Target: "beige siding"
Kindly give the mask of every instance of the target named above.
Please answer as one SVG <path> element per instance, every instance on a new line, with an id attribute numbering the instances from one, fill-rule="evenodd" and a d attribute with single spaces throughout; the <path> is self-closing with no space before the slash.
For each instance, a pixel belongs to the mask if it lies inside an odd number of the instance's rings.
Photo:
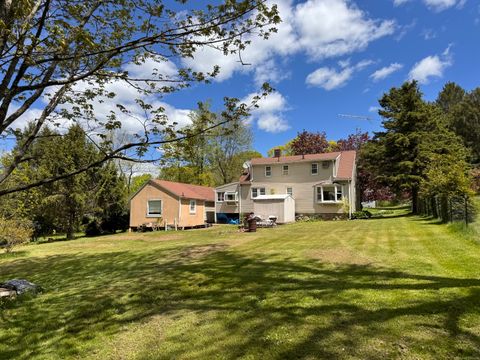
<path id="1" fill-rule="evenodd" d="M 179 227 L 186 227 L 199 226 L 205 223 L 206 212 L 203 200 L 196 200 L 197 205 L 195 214 L 190 214 L 189 209 L 190 199 L 181 199 L 181 213 L 179 213 L 180 200 L 166 191 L 164 191 L 153 185 L 148 184 L 143 188 L 131 199 L 130 206 L 130 227 L 137 227 L 143 224 L 158 223 L 162 226 L 166 224 L 172 226 L 176 223 Z M 148 200 L 162 200 L 162 218 L 147 216 L 147 204 Z"/>
<path id="2" fill-rule="evenodd" d="M 265 165 L 256 165 L 252 166 L 253 172 L 252 182 L 257 183 L 257 182 L 264 183 L 298 183 L 317 182 L 331 179 L 334 175 L 334 167 L 332 161 L 328 161 L 329 165 L 328 169 L 324 169 L 322 166 L 322 162 L 318 162 L 318 175 L 311 175 L 311 166 L 312 162 L 304 163 L 276 164 L 270 165 L 272 168 L 272 174 L 269 178 L 265 176 Z M 288 175 L 283 175 L 282 171 L 283 169 L 283 165 L 289 165 L 289 171 Z"/>
<path id="3" fill-rule="evenodd" d="M 148 183 L 144 188 L 139 191 L 131 200 L 130 205 L 130 227 L 137 227 L 146 223 L 154 223 L 159 222 L 159 219 L 155 217 L 151 217 L 147 216 L 147 200 L 162 200 L 162 213 L 161 224 L 164 225 L 164 219 L 167 219 L 173 223 L 175 217 L 178 221 L 178 199 L 170 194 Z"/>
<path id="4" fill-rule="evenodd" d="M 239 187 L 238 183 L 231 183 L 233 184 L 229 184 L 221 186 L 216 188 L 215 201 L 216 201 L 215 206 L 215 211 L 218 213 L 239 213 L 239 205 L 240 201 L 236 203 L 225 202 L 218 202 L 217 199 L 217 193 L 220 192 L 237 192 Z"/>
<path id="5" fill-rule="evenodd" d="M 196 212 L 193 214 L 190 213 L 190 199 L 181 199 L 181 217 L 180 221 L 179 226 L 183 227 L 187 227 L 203 225 L 205 222 L 206 215 L 205 210 L 204 201 L 200 200 L 196 200 Z"/>
<path id="6" fill-rule="evenodd" d="M 241 211 L 242 213 L 246 213 L 253 212 L 254 208 L 253 200 L 251 199 L 251 195 L 250 193 L 251 189 L 251 185 L 249 184 L 242 184 L 241 187 L 241 195 L 240 199 L 241 203 Z"/>

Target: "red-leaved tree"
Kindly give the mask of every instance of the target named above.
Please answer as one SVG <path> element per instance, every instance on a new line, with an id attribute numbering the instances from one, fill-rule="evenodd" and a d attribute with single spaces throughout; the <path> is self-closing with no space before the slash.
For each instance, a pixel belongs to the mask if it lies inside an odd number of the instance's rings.
<path id="1" fill-rule="evenodd" d="M 317 132 L 315 133 L 304 130 L 301 132 L 297 133 L 297 137 L 293 139 L 291 144 L 292 154 L 295 155 L 300 155 L 322 153 L 326 152 L 329 148 L 329 144 L 325 132 Z"/>

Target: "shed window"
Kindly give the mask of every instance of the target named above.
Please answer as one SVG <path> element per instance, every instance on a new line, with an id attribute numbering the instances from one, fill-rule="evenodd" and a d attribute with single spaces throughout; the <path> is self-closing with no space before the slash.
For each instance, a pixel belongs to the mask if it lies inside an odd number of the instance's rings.
<path id="1" fill-rule="evenodd" d="M 161 217 L 162 213 L 162 201 L 160 200 L 148 200 L 147 205 L 147 216 L 152 217 Z"/>
<path id="2" fill-rule="evenodd" d="M 190 214 L 195 214 L 196 212 L 196 200 L 190 200 L 190 204 L 189 209 Z"/>
<path id="3" fill-rule="evenodd" d="M 311 174 L 313 175 L 317 175 L 318 173 L 318 163 L 312 163 L 311 166 Z"/>
<path id="4" fill-rule="evenodd" d="M 288 175 L 289 173 L 289 166 L 287 165 L 283 165 L 283 175 Z"/>

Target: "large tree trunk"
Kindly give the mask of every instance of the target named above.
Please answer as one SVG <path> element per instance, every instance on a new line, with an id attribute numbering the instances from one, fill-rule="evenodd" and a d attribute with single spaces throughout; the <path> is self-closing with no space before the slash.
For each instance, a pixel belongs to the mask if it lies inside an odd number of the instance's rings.
<path id="1" fill-rule="evenodd" d="M 412 190 L 412 213 L 414 214 L 418 214 L 418 189 L 417 187 L 413 187 Z"/>
<path id="2" fill-rule="evenodd" d="M 449 214 L 448 197 L 447 195 L 441 195 L 440 202 L 440 214 L 441 222 L 443 223 L 447 223 L 449 218 Z"/>

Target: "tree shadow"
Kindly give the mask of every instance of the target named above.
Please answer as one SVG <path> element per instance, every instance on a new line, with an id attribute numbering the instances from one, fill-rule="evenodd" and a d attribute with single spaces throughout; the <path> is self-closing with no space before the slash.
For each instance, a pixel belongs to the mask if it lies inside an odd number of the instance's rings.
<path id="1" fill-rule="evenodd" d="M 449 343 L 453 357 L 458 346 L 472 356 L 480 358 L 480 339 L 478 335 L 461 327 L 460 320 L 464 315 L 480 313 L 480 279 L 418 275 L 366 265 L 331 265 L 312 260 L 277 258 L 263 254 L 243 255 L 224 245 L 204 244 L 137 253 L 123 252 L 95 254 L 55 255 L 42 258 L 18 259 L 0 267 L 2 276 L 24 277 L 46 289 L 43 294 L 3 306 L 0 315 L 0 358 L 30 359 L 37 357 L 81 357 L 92 341 L 101 336 L 119 335 L 126 326 L 147 321 L 157 315 L 175 318 L 180 322 L 184 313 L 193 313 L 215 324 L 215 333 L 203 322 L 190 331 L 172 332 L 165 337 L 160 358 L 176 358 L 182 356 L 188 347 L 192 358 L 211 358 L 220 356 L 229 360 L 242 357 L 291 358 L 342 358 L 359 354 L 372 359 L 384 357 L 398 345 L 387 343 L 396 336 L 396 330 L 388 334 L 392 321 L 401 323 L 405 317 L 426 331 L 435 332 L 437 327 L 443 332 L 432 346 Z M 399 295 L 406 296 L 402 302 L 387 299 L 371 306 L 368 299 L 388 295 L 396 299 Z M 402 340 L 421 356 L 422 339 Z M 372 337 L 388 342 L 378 348 L 364 346 Z M 443 297 L 436 296 L 440 290 Z"/>

